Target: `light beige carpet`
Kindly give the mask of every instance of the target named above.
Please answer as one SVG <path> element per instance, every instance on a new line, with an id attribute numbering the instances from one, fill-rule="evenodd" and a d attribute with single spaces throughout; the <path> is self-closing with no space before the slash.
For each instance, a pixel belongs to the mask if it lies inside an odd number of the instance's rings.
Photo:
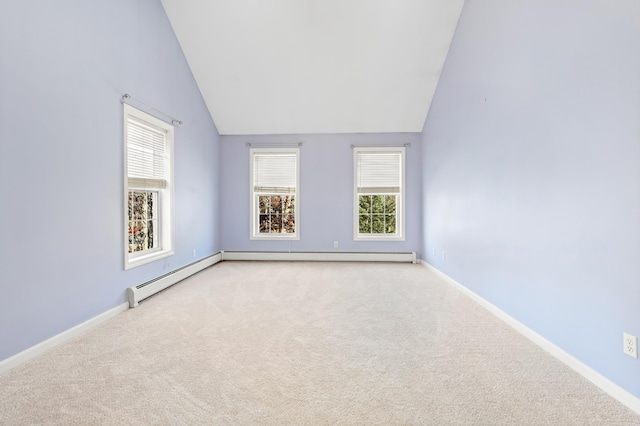
<path id="1" fill-rule="evenodd" d="M 287 424 L 546 425 L 640 425 L 640 417 L 622 405 L 484 310 L 422 266 L 406 264 L 223 262 L 157 295 L 75 339 L 0 377 L 0 425 L 44 424 L 241 424 Z"/>

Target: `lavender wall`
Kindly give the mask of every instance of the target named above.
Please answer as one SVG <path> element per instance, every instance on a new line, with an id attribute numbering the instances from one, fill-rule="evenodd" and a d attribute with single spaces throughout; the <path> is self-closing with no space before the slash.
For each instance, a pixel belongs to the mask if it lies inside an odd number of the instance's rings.
<path id="1" fill-rule="evenodd" d="M 384 251 L 419 251 L 421 243 L 421 146 L 419 133 L 404 133 L 400 134 L 334 134 L 312 135 L 248 136 L 221 136 L 221 149 L 223 184 L 221 188 L 222 217 L 221 222 L 222 247 L 226 250 L 281 251 L 356 251 L 361 252 Z M 399 242 L 373 242 L 353 241 L 353 152 L 350 145 L 378 145 L 411 143 L 406 152 L 406 240 Z M 257 144 L 303 142 L 300 152 L 300 189 L 299 196 L 300 222 L 300 241 L 262 241 L 250 240 L 249 151 L 246 142 Z M 333 241 L 339 241 L 339 248 L 334 249 Z"/>
<path id="2" fill-rule="evenodd" d="M 195 247 L 199 259 L 220 249 L 218 228 L 219 146 L 218 135 L 159 0 L 71 1 L 54 2 L 6 2 L 0 15 L 0 195 L 0 361 L 126 301 L 126 287 L 138 284 L 193 261 L 192 251 Z M 122 93 L 129 93 L 155 108 L 172 114 L 185 121 L 175 135 L 175 209 L 176 255 L 124 272 L 123 267 L 123 170 L 122 107 L 119 101 Z"/>
<path id="3" fill-rule="evenodd" d="M 640 397 L 640 362 L 622 353 L 622 332 L 640 335 L 640 105 L 640 4 L 635 0 L 522 0 L 467 0 L 423 133 L 424 196 L 424 251 L 427 261 L 614 382 Z"/>

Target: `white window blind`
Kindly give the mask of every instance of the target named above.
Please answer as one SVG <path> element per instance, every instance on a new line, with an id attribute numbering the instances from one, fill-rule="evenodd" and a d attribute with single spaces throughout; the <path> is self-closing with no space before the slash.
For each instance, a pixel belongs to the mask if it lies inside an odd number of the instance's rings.
<path id="1" fill-rule="evenodd" d="M 167 154 L 165 150 L 166 144 L 166 131 L 144 122 L 140 121 L 133 117 L 129 116 L 127 120 L 127 165 L 129 186 L 137 188 L 153 188 L 160 189 L 165 188 L 167 184 L 166 175 Z"/>
<path id="2" fill-rule="evenodd" d="M 356 153 L 356 168 L 357 166 L 356 180 L 357 192 L 361 194 L 390 194 L 400 192 L 402 177 L 402 152 L 376 151 L 369 152 L 365 151 L 360 151 Z"/>
<path id="3" fill-rule="evenodd" d="M 295 194 L 296 190 L 296 179 L 297 175 L 296 163 L 297 157 L 295 153 L 256 153 L 254 156 L 254 191 L 258 193 Z"/>

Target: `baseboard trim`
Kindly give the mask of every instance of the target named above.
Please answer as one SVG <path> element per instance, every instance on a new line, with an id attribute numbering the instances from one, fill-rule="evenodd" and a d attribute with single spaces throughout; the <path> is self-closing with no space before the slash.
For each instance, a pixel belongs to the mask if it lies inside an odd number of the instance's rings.
<path id="1" fill-rule="evenodd" d="M 129 304 L 125 302 L 82 323 L 58 334 L 19 353 L 0 362 L 0 375 L 7 373 L 12 369 L 27 362 L 68 341 L 99 324 L 104 322 L 129 309 Z"/>
<path id="2" fill-rule="evenodd" d="M 222 257 L 224 261 L 231 260 L 260 261 L 320 261 L 343 262 L 407 262 L 416 263 L 416 256 L 415 252 L 400 252 L 396 253 L 392 252 L 387 253 L 377 252 L 261 252 L 239 251 L 222 251 Z"/>
<path id="3" fill-rule="evenodd" d="M 611 396 L 635 412 L 640 414 L 640 398 L 637 397 L 580 361 L 503 311 L 499 308 L 433 266 L 421 259 L 420 263 L 471 298 L 487 310 L 533 342 Z"/>

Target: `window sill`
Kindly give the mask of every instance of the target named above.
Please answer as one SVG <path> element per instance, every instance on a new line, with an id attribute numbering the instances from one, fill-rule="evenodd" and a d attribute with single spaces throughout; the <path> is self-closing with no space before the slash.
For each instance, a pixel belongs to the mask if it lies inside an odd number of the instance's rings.
<path id="1" fill-rule="evenodd" d="M 261 235 L 255 236 L 257 235 L 252 235 L 249 240 L 265 240 L 272 241 L 285 240 L 289 241 L 298 240 L 300 239 L 298 235 L 282 234 L 268 234 L 263 236 Z"/>
<path id="2" fill-rule="evenodd" d="M 174 250 L 165 250 L 163 251 L 159 251 L 139 256 L 133 258 L 129 258 L 128 255 L 125 259 L 125 270 L 131 269 L 135 267 L 155 261 L 163 258 L 168 257 L 174 254 Z"/>
<path id="3" fill-rule="evenodd" d="M 405 241 L 405 238 L 402 236 L 386 236 L 388 237 L 382 236 L 355 236 L 353 241 L 396 241 L 394 242 L 401 241 Z"/>

